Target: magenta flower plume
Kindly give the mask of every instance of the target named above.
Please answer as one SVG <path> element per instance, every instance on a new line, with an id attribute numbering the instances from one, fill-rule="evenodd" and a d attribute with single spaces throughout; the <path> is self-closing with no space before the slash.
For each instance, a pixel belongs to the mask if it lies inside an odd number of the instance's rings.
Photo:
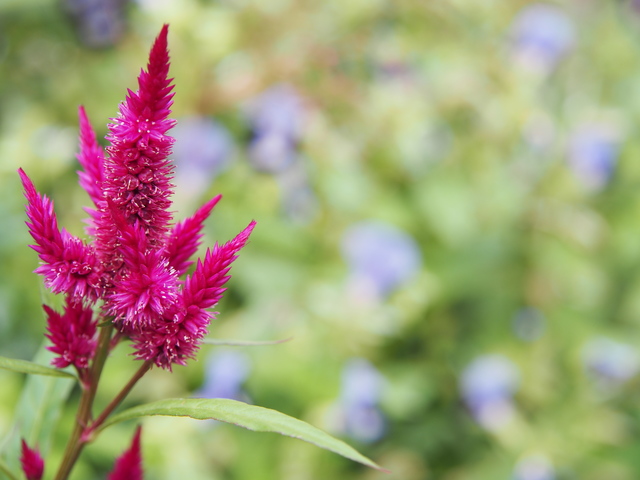
<path id="1" fill-rule="evenodd" d="M 146 71 L 140 72 L 137 92 L 129 90 L 125 102 L 120 105 L 119 116 L 110 123 L 106 156 L 99 145 L 83 108 L 79 108 L 80 136 L 78 159 L 83 169 L 79 173 L 80 183 L 94 203 L 95 209 L 87 209 L 91 216 L 88 232 L 94 240 L 88 245 L 58 227 L 52 203 L 46 196 L 40 195 L 24 172 L 19 170 L 27 200 L 27 223 L 42 264 L 35 272 L 44 276 L 46 285 L 55 293 L 66 293 L 68 297 L 64 313 L 60 314 L 45 306 L 48 317 L 48 337 L 53 343 L 51 350 L 57 354 L 54 364 L 62 368 L 72 364 L 79 369 L 87 368 L 95 349 L 96 323 L 88 306 L 98 300 L 102 302 L 101 319 L 110 316 L 121 338 L 129 336 L 133 341 L 136 357 L 170 370 L 173 364 L 185 364 L 187 359 L 193 358 L 214 314 L 208 311 L 221 299 L 231 266 L 256 224 L 252 222 L 232 241 L 207 251 L 204 260 L 198 262 L 193 274 L 182 281 L 201 242 L 204 222 L 221 197 L 217 196 L 206 203 L 190 217 L 171 227 L 170 199 L 172 166 L 169 157 L 174 139 L 166 134 L 175 122 L 168 118 L 173 97 L 171 81 L 168 77 L 169 61 L 167 46 L 168 28 L 165 24 L 152 46 Z"/>
<path id="2" fill-rule="evenodd" d="M 121 245 L 119 250 L 122 256 L 126 269 L 126 273 L 115 285 L 112 293 L 108 299 L 109 311 L 117 318 L 123 318 L 125 327 L 133 329 L 150 326 L 153 320 L 162 316 L 169 307 L 174 305 L 178 294 L 178 278 L 166 259 L 162 255 L 162 250 L 150 248 L 148 237 L 140 226 L 123 224 L 121 228 Z"/>
<path id="3" fill-rule="evenodd" d="M 106 479 L 109 480 L 143 480 L 143 474 L 141 452 L 141 444 L 140 440 L 141 434 L 141 427 L 139 426 L 136 430 L 130 448 L 125 451 L 116 461 L 113 470 Z"/>
<path id="4" fill-rule="evenodd" d="M 93 317 L 93 310 L 89 307 L 85 307 L 81 302 L 73 302 L 70 297 L 67 297 L 63 315 L 43 304 L 43 307 L 47 315 L 47 332 L 46 337 L 54 344 L 46 348 L 57 355 L 51 362 L 56 368 L 63 368 L 72 365 L 79 370 L 87 368 L 95 353 L 97 342 L 96 336 L 97 330 L 97 322 Z"/>
<path id="5" fill-rule="evenodd" d="M 162 246 L 171 218 L 169 210 L 171 203 L 169 198 L 173 186 L 170 182 L 172 167 L 168 159 L 174 139 L 165 133 L 176 123 L 168 118 L 172 101 L 172 86 L 168 77 L 169 59 L 167 44 L 168 25 L 164 25 L 151 50 L 146 73 L 142 71 L 138 78 L 139 88 L 137 92 L 129 91 L 125 102 L 121 104 L 119 114 L 109 126 L 110 133 L 107 137 L 111 144 L 107 149 L 109 156 L 105 162 L 103 186 L 103 195 L 110 200 L 112 206 L 102 205 L 97 231 L 98 250 L 111 254 L 117 245 L 113 240 L 113 229 L 112 208 L 117 209 L 129 223 L 142 227 L 153 246 Z"/>
<path id="6" fill-rule="evenodd" d="M 21 441 L 21 456 L 20 458 L 21 466 L 27 480 L 41 480 L 44 470 L 44 461 L 37 449 L 30 449 L 24 439 Z"/>
<path id="7" fill-rule="evenodd" d="M 83 107 L 81 105 L 78 110 L 80 129 L 80 151 L 77 158 L 83 169 L 78 172 L 80 186 L 86 191 L 96 207 L 99 207 L 103 201 L 103 197 L 102 184 L 104 176 L 104 163 L 105 159 L 103 150 L 97 142 L 96 136 Z M 92 217 L 91 227 L 88 232 L 93 234 L 93 227 L 98 215 L 97 210 L 90 208 L 84 208 Z"/>
<path id="8" fill-rule="evenodd" d="M 224 286 L 230 277 L 229 270 L 239 251 L 246 243 L 256 223 L 252 222 L 235 238 L 221 247 L 217 245 L 206 253 L 204 262 L 199 260 L 193 275 L 186 279 L 177 308 L 173 309 L 151 329 L 146 330 L 132 337 L 134 341 L 135 355 L 143 360 L 153 360 L 157 366 L 171 370 L 171 364 L 185 365 L 187 359 L 194 356 L 202 339 L 208 332 L 207 328 L 214 314 L 207 310 L 218 302 L 225 290 Z"/>
<path id="9" fill-rule="evenodd" d="M 45 196 L 39 194 L 29 178 L 22 169 L 18 169 L 24 187 L 25 195 L 28 201 L 26 212 L 29 219 L 27 223 L 30 233 L 37 244 L 31 246 L 39 255 L 42 265 L 34 271 L 44 276 L 46 285 L 54 293 L 67 293 L 76 299 L 94 301 L 97 297 L 96 289 L 98 281 L 95 256 L 93 250 L 76 237 L 63 230 L 59 230 L 52 202 Z"/>

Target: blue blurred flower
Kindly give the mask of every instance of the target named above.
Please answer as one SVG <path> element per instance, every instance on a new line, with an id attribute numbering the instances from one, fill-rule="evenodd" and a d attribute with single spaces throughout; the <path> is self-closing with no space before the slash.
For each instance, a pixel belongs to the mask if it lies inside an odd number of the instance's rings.
<path id="1" fill-rule="evenodd" d="M 273 174 L 284 171 L 294 163 L 297 157 L 296 144 L 286 137 L 276 133 L 270 132 L 264 134 L 255 136 L 250 142 L 248 149 L 248 154 L 250 162 L 253 168 L 260 172 Z"/>
<path id="2" fill-rule="evenodd" d="M 574 174 L 585 187 L 591 190 L 598 190 L 605 186 L 614 171 L 619 149 L 619 136 L 612 126 L 601 124 L 587 124 L 578 128 L 571 137 L 568 155 L 568 163 Z"/>
<path id="3" fill-rule="evenodd" d="M 517 389 L 519 381 L 519 373 L 517 367 L 505 356 L 498 354 L 489 354 L 475 358 L 464 370 L 460 379 L 460 388 L 463 400 L 478 423 L 489 430 L 496 430 L 507 424 L 514 415 L 515 409 L 511 398 Z"/>
<path id="4" fill-rule="evenodd" d="M 276 134 L 295 142 L 301 137 L 304 114 L 302 99 L 293 87 L 287 84 L 279 84 L 270 88 L 247 103 L 245 110 L 249 124 L 253 132 L 258 135 Z"/>
<path id="5" fill-rule="evenodd" d="M 633 377 L 637 375 L 640 370 L 640 356 L 636 348 L 628 344 L 624 343 L 605 337 L 596 337 L 588 342 L 583 349 L 583 360 L 587 370 L 600 385 L 604 389 L 608 390 L 612 387 L 620 386 Z"/>
<path id="6" fill-rule="evenodd" d="M 178 122 L 172 133 L 176 140 L 173 150 L 173 156 L 175 163 L 175 180 L 178 192 L 187 192 L 190 197 L 198 197 L 210 186 L 214 179 L 230 165 L 234 152 L 234 143 L 230 134 L 224 126 L 208 117 L 202 116 L 192 116 L 184 118 Z"/>
<path id="7" fill-rule="evenodd" d="M 344 233 L 341 246 L 343 256 L 350 269 L 350 280 L 352 285 L 363 294 L 369 293 L 376 298 L 382 298 L 415 276 L 421 267 L 421 253 L 416 241 L 407 233 L 392 225 L 377 221 L 363 221 L 352 226 Z"/>
<path id="8" fill-rule="evenodd" d="M 201 389 L 194 394 L 195 397 L 204 398 L 224 398 L 247 401 L 247 396 L 242 389 L 242 385 L 248 376 L 250 371 L 250 362 L 248 358 L 245 354 L 231 350 L 219 350 L 206 358 L 205 379 Z"/>
<path id="9" fill-rule="evenodd" d="M 297 146 L 301 137 L 304 118 L 304 109 L 302 100 L 294 88 L 286 84 L 279 84 L 267 90 L 247 103 L 245 107 L 245 113 L 252 135 L 248 153 L 251 164 L 256 170 L 267 173 L 278 173 L 290 167 L 297 158 Z"/>
<path id="10" fill-rule="evenodd" d="M 89 47 L 98 48 L 115 45 L 122 36 L 125 30 L 125 7 L 129 0 L 64 0 L 64 6 L 73 19 L 82 42 Z"/>
<path id="11" fill-rule="evenodd" d="M 545 73 L 554 69 L 558 62 L 570 52 L 575 43 L 575 25 L 569 16 L 561 9 L 555 5 L 543 3 L 532 3 L 520 10 L 514 19 L 511 28 L 512 46 L 514 58 L 517 63 L 530 70 Z"/>
<path id="12" fill-rule="evenodd" d="M 348 361 L 343 369 L 339 404 L 337 409 L 339 413 L 340 421 L 339 431 L 362 442 L 373 442 L 381 438 L 385 431 L 385 419 L 378 406 L 384 381 L 383 377 L 371 363 L 361 358 L 353 358 Z"/>
<path id="13" fill-rule="evenodd" d="M 552 464 L 547 457 L 543 455 L 536 454 L 526 456 L 519 461 L 514 469 L 513 480 L 554 480 L 556 477 L 555 470 Z"/>

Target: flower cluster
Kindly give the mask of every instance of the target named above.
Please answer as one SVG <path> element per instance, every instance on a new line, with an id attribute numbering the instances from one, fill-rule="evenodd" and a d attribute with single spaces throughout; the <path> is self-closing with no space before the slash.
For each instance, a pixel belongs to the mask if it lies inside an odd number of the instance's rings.
<path id="1" fill-rule="evenodd" d="M 56 293 L 64 293 L 67 297 L 64 315 L 44 306 L 48 316 L 48 337 L 53 343 L 51 350 L 59 356 L 53 362 L 58 368 L 73 365 L 79 370 L 86 368 L 94 353 L 97 319 L 93 319 L 92 304 L 101 303 L 101 316 L 112 321 L 120 336 L 132 338 L 136 357 L 170 370 L 173 364 L 183 364 L 195 354 L 213 316 L 210 310 L 221 298 L 231 265 L 248 239 L 256 222 L 252 222 L 231 242 L 210 248 L 190 276 L 186 273 L 192 263 L 190 259 L 201 243 L 203 223 L 219 200 L 220 195 L 206 203 L 191 217 L 173 225 L 170 211 L 172 190 L 171 177 L 173 167 L 169 158 L 174 140 L 167 133 L 175 123 L 169 116 L 173 93 L 169 71 L 166 24 L 152 46 L 146 71 L 140 72 L 137 92 L 129 90 L 116 118 L 110 122 L 106 154 L 97 142 L 96 136 L 83 108 L 79 108 L 80 128 L 80 151 L 78 159 L 83 169 L 79 174 L 80 185 L 86 190 L 94 206 L 88 209 L 90 243 L 59 229 L 51 200 L 37 192 L 28 176 L 19 169 L 27 201 L 28 227 L 41 262 L 36 272 L 44 276 L 46 286 Z"/>

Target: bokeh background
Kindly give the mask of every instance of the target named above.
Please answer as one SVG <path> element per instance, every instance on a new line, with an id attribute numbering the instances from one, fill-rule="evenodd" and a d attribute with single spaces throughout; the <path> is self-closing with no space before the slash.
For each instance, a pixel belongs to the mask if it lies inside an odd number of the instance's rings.
<path id="1" fill-rule="evenodd" d="M 210 336 L 221 339 L 272 340 L 293 338 L 285 344 L 255 347 L 202 347 L 198 360 L 171 373 L 153 370 L 130 396 L 129 404 L 176 396 L 229 397 L 280 410 L 328 430 L 393 472 L 385 475 L 295 440 L 210 422 L 156 417 L 143 421 L 144 461 L 148 479 L 291 480 L 341 479 L 370 480 L 486 480 L 640 479 L 640 141 L 640 1 L 571 0 L 544 3 L 513 0 L 328 0 L 320 2 L 299 0 L 0 0 L 0 355 L 32 359 L 43 343 L 43 301 L 55 303 L 34 273 L 37 257 L 30 249 L 17 170 L 23 166 L 40 189 L 54 199 L 60 224 L 81 235 L 88 198 L 76 183 L 77 106 L 84 105 L 100 136 L 147 58 L 149 46 L 163 23 L 170 23 L 171 74 L 175 77 L 175 218 L 183 218 L 216 193 L 225 195 L 207 224 L 205 245 L 230 239 L 253 218 L 259 224 L 239 260 Z M 26 382 L 22 375 L 0 371 L 0 452 L 9 463 L 19 434 L 42 442 L 54 470 L 71 424 L 77 392 L 71 391 L 69 408 L 49 410 L 40 406 L 68 393 L 42 383 L 31 403 L 19 395 Z M 111 428 L 84 452 L 73 479 L 102 478 L 131 439 L 133 423 Z M 136 368 L 124 344 L 109 363 L 97 402 L 105 404 Z M 44 435 L 27 429 L 35 417 L 48 419 Z"/>

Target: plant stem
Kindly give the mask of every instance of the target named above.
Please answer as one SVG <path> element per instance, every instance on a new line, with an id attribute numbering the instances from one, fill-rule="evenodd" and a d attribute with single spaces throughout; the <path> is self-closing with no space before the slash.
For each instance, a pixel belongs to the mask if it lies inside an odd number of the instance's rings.
<path id="1" fill-rule="evenodd" d="M 110 341 L 113 329 L 113 325 L 110 323 L 100 328 L 97 350 L 89 374 L 89 385 L 87 389 L 81 382 L 82 390 L 81 397 L 76 418 L 76 423 L 70 437 L 65 450 L 62 462 L 56 475 L 54 480 L 67 480 L 72 468 L 76 461 L 86 442 L 82 438 L 84 431 L 91 420 L 93 403 L 102 371 L 109 352 Z"/>
<path id="2" fill-rule="evenodd" d="M 107 406 L 93 423 L 87 433 L 90 434 L 97 430 L 113 411 L 130 392 L 140 378 L 153 366 L 153 360 L 146 360 L 128 382 Z"/>

